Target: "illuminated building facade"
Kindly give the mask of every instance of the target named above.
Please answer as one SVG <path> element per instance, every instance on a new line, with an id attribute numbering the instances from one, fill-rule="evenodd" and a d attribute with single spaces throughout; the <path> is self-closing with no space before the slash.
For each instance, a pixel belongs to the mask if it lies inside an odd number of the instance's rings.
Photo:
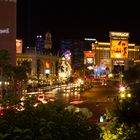
<path id="1" fill-rule="evenodd" d="M 24 54 L 17 54 L 16 57 L 17 57 L 16 61 L 18 65 L 18 62 L 21 62 L 26 60 L 27 61 L 31 62 L 31 75 L 29 77 L 33 78 L 37 78 L 37 60 L 40 60 L 41 64 L 41 70 L 40 77 L 41 79 L 45 79 L 46 81 L 46 78 L 50 77 L 52 78 L 56 77 L 57 73 L 57 63 L 59 60 L 59 58 L 55 56 L 49 55 L 43 55 L 32 53 L 28 53 Z"/>
<path id="2" fill-rule="evenodd" d="M 121 69 L 121 72 L 123 72 L 130 67 L 134 66 L 134 63 L 139 61 L 135 61 L 140 59 L 140 46 L 138 46 L 133 43 L 129 43 L 129 32 L 111 32 L 109 33 L 110 37 L 110 42 L 103 42 L 91 41 L 89 39 L 90 46 L 93 48 L 89 51 L 89 54 L 94 54 L 92 58 L 86 55 L 88 54 L 85 50 L 84 60 L 91 60 L 88 62 L 93 62 L 93 69 L 99 67 L 104 70 L 111 71 L 109 72 L 119 73 Z M 93 61 L 94 59 L 94 63 Z"/>
<path id="3" fill-rule="evenodd" d="M 110 43 L 108 42 L 98 42 L 98 44 L 96 48 L 95 63 L 97 65 L 103 64 L 108 67 L 109 67 L 111 71 L 116 67 L 121 65 L 122 67 L 123 65 L 123 69 L 126 70 L 130 67 L 134 65 L 134 60 L 139 60 L 140 58 L 139 54 L 140 52 L 140 46 L 136 46 L 136 45 L 132 43 L 128 43 L 128 57 L 126 58 L 111 58 L 110 55 Z"/>
<path id="4" fill-rule="evenodd" d="M 84 46 L 84 42 L 81 40 L 64 39 L 63 39 L 60 44 L 60 56 L 66 52 L 69 51 L 71 52 L 71 66 L 73 70 L 74 71 L 79 69 L 84 63 L 84 54 L 83 50 Z"/>
<path id="5" fill-rule="evenodd" d="M 21 54 L 23 50 L 23 43 L 22 39 L 16 39 L 16 52 L 17 54 Z"/>
<path id="6" fill-rule="evenodd" d="M 0 0 L 0 49 L 4 49 L 8 50 L 9 53 L 11 58 L 11 64 L 14 65 L 16 64 L 16 46 L 15 48 L 16 44 L 16 0 Z"/>
<path id="7" fill-rule="evenodd" d="M 66 39 L 61 41 L 61 52 L 65 52 L 66 50 L 70 50 L 71 52 L 71 61 L 72 69 L 75 70 L 77 69 L 84 64 L 88 65 L 86 66 L 92 66 L 93 64 L 93 68 L 98 69 L 96 68 L 100 66 L 104 69 L 106 69 L 111 72 L 115 70 L 116 72 L 120 66 L 123 71 L 128 69 L 128 68 L 133 66 L 135 62 L 140 62 L 140 61 L 137 60 L 140 60 L 140 47 L 133 43 L 129 43 L 129 33 L 127 32 L 110 32 L 110 41 L 108 42 L 100 42 L 93 38 L 86 38 L 83 40 L 74 40 Z"/>
<path id="8" fill-rule="evenodd" d="M 68 77 L 69 79 L 72 73 L 71 64 L 71 53 L 68 49 L 62 56 L 59 62 L 58 75 L 60 81 L 67 81 L 68 79 Z"/>

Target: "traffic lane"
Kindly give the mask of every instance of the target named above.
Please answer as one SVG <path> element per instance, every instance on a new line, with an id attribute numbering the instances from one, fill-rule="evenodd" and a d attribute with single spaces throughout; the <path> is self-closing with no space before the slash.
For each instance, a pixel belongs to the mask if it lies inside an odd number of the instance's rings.
<path id="1" fill-rule="evenodd" d="M 93 115 L 91 119 L 89 120 L 97 123 L 99 123 L 100 117 L 102 115 L 105 113 L 106 113 L 106 109 L 111 106 L 113 105 L 115 97 L 116 97 L 117 92 L 115 88 L 115 87 L 104 86 L 98 85 L 97 87 L 93 87 L 93 88 L 87 91 L 83 92 L 80 94 L 81 100 L 86 100 L 86 102 L 81 103 L 83 104 L 78 104 L 75 106 L 79 107 L 83 107 L 88 108 L 91 112 L 92 110 Z"/>
<path id="2" fill-rule="evenodd" d="M 115 98 L 117 94 L 117 90 L 113 87 L 105 86 L 97 86 L 99 87 L 94 87 L 91 89 L 87 91 L 81 93 L 80 96 L 82 100 L 85 100 L 99 102 L 106 102 L 111 101 Z"/>

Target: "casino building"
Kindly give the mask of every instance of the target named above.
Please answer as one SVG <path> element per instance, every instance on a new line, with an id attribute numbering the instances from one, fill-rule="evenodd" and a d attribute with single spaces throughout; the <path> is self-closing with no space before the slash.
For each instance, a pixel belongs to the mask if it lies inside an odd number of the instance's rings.
<path id="1" fill-rule="evenodd" d="M 52 42 L 47 40 L 46 43 L 41 36 L 40 34 L 38 37 L 37 35 L 37 42 L 35 47 L 27 47 L 25 48 L 25 52 L 23 52 L 23 44 L 21 39 L 17 39 L 16 42 L 16 65 L 20 65 L 23 61 L 29 61 L 31 64 L 31 73 L 32 74 L 28 75 L 29 79 L 34 79 L 35 82 L 36 80 L 37 82 L 37 76 L 38 70 L 39 68 L 39 77 L 40 81 L 53 80 L 57 80 L 57 76 L 58 72 L 57 67 L 59 59 L 59 57 L 54 55 L 53 56 L 50 50 L 51 45 L 52 47 Z M 48 34 L 50 38 L 50 33 L 46 33 L 47 38 L 48 36 Z M 51 38 L 48 39 L 51 40 Z M 33 80 L 29 80 L 32 81 L 33 81 Z M 41 38 L 41 42 L 40 40 Z"/>
<path id="2" fill-rule="evenodd" d="M 105 69 L 104 70 L 107 68 L 111 72 L 119 72 L 120 68 L 122 72 L 130 67 L 134 66 L 137 63 L 135 62 L 139 62 L 140 58 L 140 46 L 138 46 L 134 43 L 129 43 L 129 33 L 127 32 L 110 32 L 110 42 L 98 42 L 97 40 L 94 42 L 90 42 L 92 47 L 93 48 L 89 51 L 85 51 L 84 59 L 84 63 L 88 66 L 99 67 L 100 65 L 101 69 Z"/>

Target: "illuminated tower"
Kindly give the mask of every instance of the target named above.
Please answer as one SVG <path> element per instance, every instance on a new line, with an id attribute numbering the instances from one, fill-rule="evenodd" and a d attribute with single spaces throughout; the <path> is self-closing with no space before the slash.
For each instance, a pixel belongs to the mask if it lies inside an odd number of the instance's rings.
<path id="1" fill-rule="evenodd" d="M 44 40 L 41 35 L 39 35 L 37 36 L 36 45 L 36 53 L 39 54 L 43 54 L 44 50 Z"/>
<path id="2" fill-rule="evenodd" d="M 10 55 L 11 60 L 11 64 L 15 66 L 16 62 L 16 0 L 0 0 L 0 49 L 4 49 L 8 50 L 8 51 Z"/>
<path id="3" fill-rule="evenodd" d="M 48 31 L 45 35 L 45 44 L 44 49 L 45 47 L 45 52 L 47 55 L 52 54 L 51 52 L 52 44 L 51 35 Z"/>
<path id="4" fill-rule="evenodd" d="M 51 49 L 52 48 L 52 44 L 51 35 L 48 31 L 45 35 L 45 49 Z"/>

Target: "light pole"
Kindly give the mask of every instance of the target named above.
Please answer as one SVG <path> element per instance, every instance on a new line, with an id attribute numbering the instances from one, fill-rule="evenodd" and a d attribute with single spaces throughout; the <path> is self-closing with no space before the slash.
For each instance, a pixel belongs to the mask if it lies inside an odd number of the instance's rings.
<path id="1" fill-rule="evenodd" d="M 96 65 L 96 49 L 98 45 L 98 41 L 96 39 L 95 43 L 90 44 L 92 45 L 92 52 L 94 52 L 94 65 Z"/>

